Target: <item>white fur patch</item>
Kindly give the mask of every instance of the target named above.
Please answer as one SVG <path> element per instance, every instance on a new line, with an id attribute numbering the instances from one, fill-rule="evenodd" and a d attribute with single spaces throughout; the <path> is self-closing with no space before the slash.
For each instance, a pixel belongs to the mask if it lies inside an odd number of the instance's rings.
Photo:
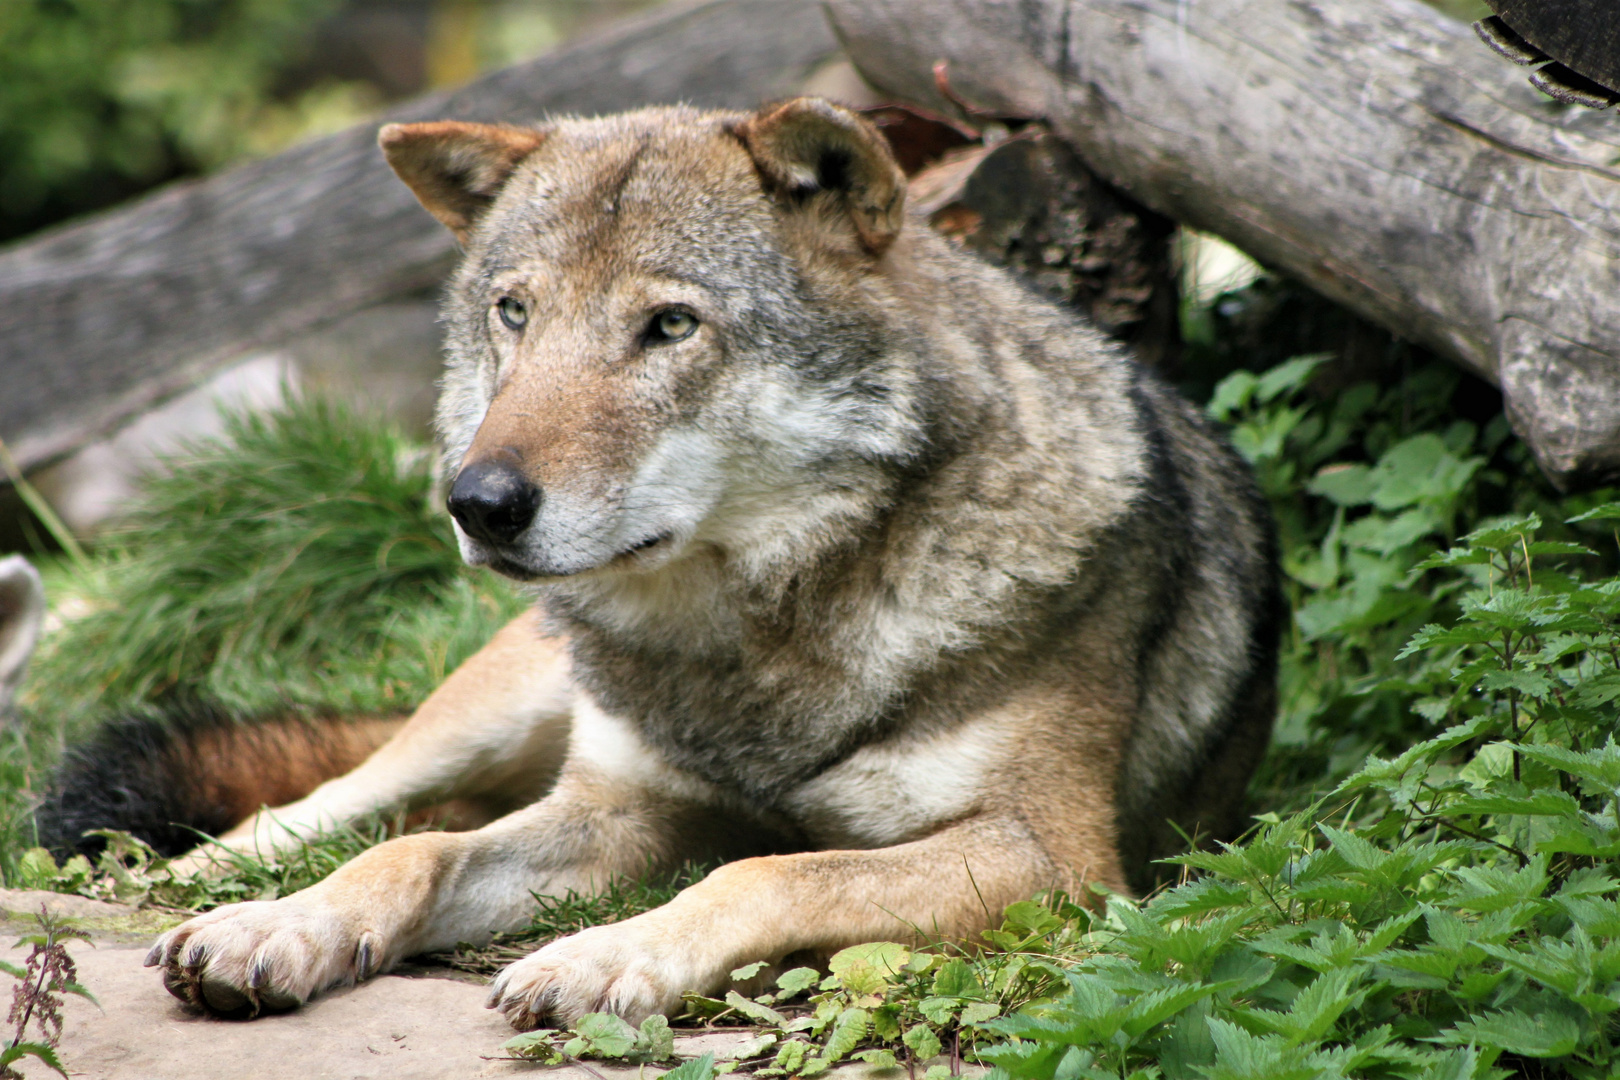
<path id="1" fill-rule="evenodd" d="M 817 847 L 877 848 L 924 836 L 976 809 L 989 771 L 1003 758 L 1014 734 L 1010 719 L 1003 716 L 967 722 L 945 732 L 923 737 L 901 737 L 862 748 L 844 762 L 794 791 L 786 801 L 786 808 Z"/>
<path id="2" fill-rule="evenodd" d="M 576 699 L 569 751 L 569 763 L 583 765 L 614 783 L 633 785 L 655 790 L 672 797 L 704 802 L 714 802 L 716 793 L 712 785 L 670 764 L 643 740 L 632 724 L 605 712 L 582 692 Z"/>

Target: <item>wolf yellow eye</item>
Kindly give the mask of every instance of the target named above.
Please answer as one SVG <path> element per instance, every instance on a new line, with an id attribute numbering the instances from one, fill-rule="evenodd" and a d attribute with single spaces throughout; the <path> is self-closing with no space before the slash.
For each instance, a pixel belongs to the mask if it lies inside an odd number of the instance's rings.
<path id="1" fill-rule="evenodd" d="M 698 320 L 688 312 L 676 309 L 662 311 L 654 317 L 650 330 L 649 337 L 653 343 L 663 344 L 681 340 L 691 335 L 698 325 Z"/>
<path id="2" fill-rule="evenodd" d="M 498 313 L 503 324 L 508 328 L 515 331 L 520 330 L 526 325 L 528 315 L 525 305 L 514 297 L 504 297 L 496 305 Z"/>

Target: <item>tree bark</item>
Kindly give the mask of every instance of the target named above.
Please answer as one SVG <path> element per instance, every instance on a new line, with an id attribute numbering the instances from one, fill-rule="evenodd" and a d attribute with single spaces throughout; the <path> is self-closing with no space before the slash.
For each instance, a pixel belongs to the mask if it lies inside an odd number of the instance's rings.
<path id="1" fill-rule="evenodd" d="M 388 169 L 375 145 L 376 124 L 367 124 L 201 181 L 176 185 L 126 207 L 59 229 L 0 252 L 0 432 L 25 470 L 48 462 L 107 432 L 142 409 L 191 385 L 226 360 L 390 297 L 441 281 L 455 256 L 451 239 Z M 780 0 L 714 0 L 676 6 L 450 92 L 418 98 L 381 120 L 456 118 L 524 122 L 557 112 L 610 112 L 658 102 L 741 108 L 790 92 L 838 48 L 818 5 Z"/>
<path id="2" fill-rule="evenodd" d="M 1510 420 L 1554 480 L 1565 487 L 1620 477 L 1620 123 L 1613 114 L 1554 107 L 1477 41 L 1470 28 L 1408 0 L 826 0 L 840 37 L 862 74 L 884 91 L 944 111 L 967 104 L 992 114 L 1044 118 L 1100 174 L 1150 208 L 1221 236 L 1378 323 L 1471 368 L 1502 387 Z"/>

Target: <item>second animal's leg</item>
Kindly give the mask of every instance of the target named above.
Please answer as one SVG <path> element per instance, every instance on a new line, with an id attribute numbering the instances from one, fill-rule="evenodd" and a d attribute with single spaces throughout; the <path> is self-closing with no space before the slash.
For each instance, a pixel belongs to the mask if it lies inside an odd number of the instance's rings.
<path id="1" fill-rule="evenodd" d="M 457 668 L 419 708 L 402 729 L 353 771 L 323 784 L 297 802 L 259 812 L 226 833 L 169 865 L 181 876 L 219 863 L 227 849 L 271 857 L 292 849 L 315 836 L 371 814 L 423 808 L 454 799 L 468 799 L 491 806 L 491 818 L 539 799 L 554 781 L 566 752 L 573 697 L 563 639 L 543 635 L 534 612 L 525 612 L 496 633 L 489 643 Z"/>

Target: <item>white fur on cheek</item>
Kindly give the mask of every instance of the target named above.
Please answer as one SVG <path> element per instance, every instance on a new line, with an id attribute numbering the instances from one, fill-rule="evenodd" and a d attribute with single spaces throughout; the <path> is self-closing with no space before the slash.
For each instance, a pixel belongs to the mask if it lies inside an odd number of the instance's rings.
<path id="1" fill-rule="evenodd" d="M 675 533 L 677 540 L 688 540 L 720 496 L 726 484 L 726 451 L 712 435 L 692 428 L 676 428 L 664 432 L 642 461 L 626 489 L 613 530 L 614 544 L 626 547 L 663 532 Z"/>

